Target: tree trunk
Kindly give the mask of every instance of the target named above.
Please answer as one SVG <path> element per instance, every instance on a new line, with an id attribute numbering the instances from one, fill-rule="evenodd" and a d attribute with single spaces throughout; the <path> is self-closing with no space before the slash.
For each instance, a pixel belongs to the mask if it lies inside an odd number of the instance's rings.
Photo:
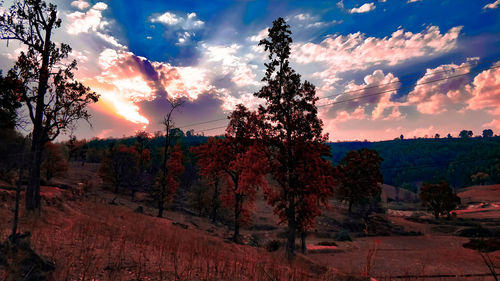
<path id="1" fill-rule="evenodd" d="M 30 211 L 40 208 L 40 173 L 42 150 L 42 146 L 34 139 L 32 144 L 30 164 L 29 169 L 29 174 L 28 183 L 25 194 L 26 209 Z"/>
<path id="2" fill-rule="evenodd" d="M 295 208 L 289 208 L 288 221 L 288 229 L 289 233 L 288 234 L 288 238 L 286 248 L 286 253 L 288 258 L 294 257 L 295 253 L 295 245 L 296 229 L 295 212 Z"/>
<path id="3" fill-rule="evenodd" d="M 351 215 L 352 213 L 352 205 L 353 207 L 352 201 L 349 201 L 348 204 L 348 214 Z"/>
<path id="4" fill-rule="evenodd" d="M 219 194 L 219 185 L 218 180 L 217 178 L 214 184 L 214 191 L 212 199 L 212 204 L 211 217 L 212 223 L 215 223 L 217 219 L 217 213 L 219 205 L 218 198 Z"/>
<path id="5" fill-rule="evenodd" d="M 21 188 L 22 176 L 24 172 L 24 160 L 22 164 L 21 162 L 21 167 L 19 168 L 18 183 L 17 181 L 16 191 L 15 208 L 13 224 L 11 237 L 11 241 L 15 243 L 16 243 L 17 237 L 17 232 L 19 213 L 19 205 Z"/>
<path id="6" fill-rule="evenodd" d="M 306 242 L 306 238 L 307 234 L 304 230 L 302 233 L 301 231 L 301 250 L 302 254 L 306 254 L 307 249 Z"/>
<path id="7" fill-rule="evenodd" d="M 242 200 L 241 195 L 236 194 L 235 197 L 235 204 L 234 209 L 235 207 L 234 220 L 234 230 L 233 241 L 238 242 L 238 241 L 240 234 L 240 220 L 241 206 L 241 202 Z"/>
<path id="8" fill-rule="evenodd" d="M 158 198 L 158 213 L 157 217 L 162 218 L 163 216 L 164 206 L 164 202 L 163 197 L 164 199 L 164 194 L 163 190 L 164 188 L 164 184 L 162 184 L 162 190 L 160 196 L 160 198 Z"/>

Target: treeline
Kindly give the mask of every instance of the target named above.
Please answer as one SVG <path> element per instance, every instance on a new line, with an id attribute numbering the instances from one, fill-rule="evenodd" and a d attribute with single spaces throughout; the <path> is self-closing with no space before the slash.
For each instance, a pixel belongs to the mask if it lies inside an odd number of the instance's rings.
<path id="1" fill-rule="evenodd" d="M 500 137 L 494 135 L 493 137 L 457 138 L 431 138 L 409 139 L 398 139 L 389 141 L 373 142 L 349 142 L 329 143 L 332 153 L 332 162 L 337 163 L 348 151 L 366 148 L 376 150 L 383 159 L 381 170 L 384 176 L 384 182 L 391 185 L 407 187 L 411 189 L 425 181 L 437 182 L 443 180 L 449 182 L 453 187 L 458 188 L 478 184 L 491 184 L 500 183 Z"/>

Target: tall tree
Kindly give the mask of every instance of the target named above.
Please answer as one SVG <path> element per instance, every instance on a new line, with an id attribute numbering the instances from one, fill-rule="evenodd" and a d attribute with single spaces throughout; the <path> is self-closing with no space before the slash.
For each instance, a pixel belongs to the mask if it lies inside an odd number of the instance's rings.
<path id="1" fill-rule="evenodd" d="M 357 151 L 351 151 L 343 158 L 335 169 L 337 181 L 338 183 L 336 191 L 336 196 L 341 200 L 348 202 L 348 211 L 351 215 L 353 204 L 365 204 L 369 203 L 371 199 L 380 194 L 383 181 L 383 177 L 380 171 L 380 167 L 382 160 L 377 151 L 365 148 Z"/>
<path id="2" fill-rule="evenodd" d="M 226 196 L 223 197 L 223 202 L 227 205 L 232 205 L 234 213 L 234 227 L 233 240 L 238 241 L 240 237 L 240 223 L 248 217 L 249 208 L 253 206 L 258 187 L 266 188 L 266 181 L 264 177 L 267 171 L 267 164 L 261 148 L 256 138 L 258 130 L 259 118 L 255 112 L 250 112 L 244 105 L 239 104 L 229 117 L 230 121 L 226 130 L 225 138 L 222 144 L 220 153 L 222 157 L 218 159 L 222 161 L 222 169 L 227 174 Z"/>
<path id="3" fill-rule="evenodd" d="M 21 94 L 21 100 L 27 108 L 29 117 L 32 123 L 32 138 L 28 185 L 26 191 L 26 209 L 31 210 L 40 208 L 40 168 L 43 150 L 46 142 L 54 140 L 61 132 L 65 132 L 74 122 L 80 119 L 89 120 L 90 116 L 86 109 L 87 104 L 97 102 L 99 96 L 84 85 L 74 80 L 73 72 L 76 68 L 76 61 L 68 62 L 68 55 L 71 51 L 70 46 L 63 43 L 57 44 L 52 41 L 52 32 L 62 25 L 55 5 L 46 3 L 42 0 L 16 0 L 9 10 L 4 10 L 0 16 L 0 38 L 7 40 L 18 40 L 27 47 L 27 52 L 22 52 L 13 69 L 18 79 L 22 82 L 24 89 Z"/>
<path id="4" fill-rule="evenodd" d="M 170 99 L 169 97 L 168 101 L 170 105 L 170 109 L 165 116 L 162 123 L 165 127 L 165 146 L 163 156 L 163 165 L 162 165 L 159 177 L 160 180 L 159 185 L 160 189 L 158 195 L 158 217 L 162 217 L 165 205 L 164 199 L 166 198 L 167 194 L 167 182 L 168 168 L 169 154 L 172 143 L 172 140 L 175 136 L 174 131 L 173 113 L 178 109 L 184 104 L 184 100 L 180 99 Z"/>
<path id="5" fill-rule="evenodd" d="M 290 66 L 289 60 L 292 41 L 290 27 L 283 18 L 278 18 L 268 30 L 268 37 L 260 41 L 258 45 L 263 46 L 268 55 L 269 62 L 265 64 L 267 70 L 262 81 L 266 84 L 254 95 L 265 100 L 266 104 L 259 107 L 259 113 L 265 121 L 262 130 L 265 134 L 261 135 L 268 150 L 267 156 L 269 162 L 270 172 L 277 183 L 277 189 L 268 191 L 268 201 L 288 226 L 288 237 L 286 250 L 289 257 L 294 255 L 296 234 L 299 223 L 299 208 L 302 198 L 308 198 L 308 195 L 314 194 L 319 197 L 328 196 L 328 194 L 322 195 L 322 187 L 309 185 L 305 187 L 299 179 L 300 175 L 298 163 L 308 160 L 301 151 L 307 147 L 306 143 L 313 143 L 315 148 L 328 138 L 322 134 L 322 122 L 317 116 L 315 86 L 306 81 L 302 83 L 299 75 Z"/>

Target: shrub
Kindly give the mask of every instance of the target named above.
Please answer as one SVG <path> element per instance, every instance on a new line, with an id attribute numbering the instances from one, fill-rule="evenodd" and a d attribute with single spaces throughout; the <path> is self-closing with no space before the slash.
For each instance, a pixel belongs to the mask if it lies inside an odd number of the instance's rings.
<path id="1" fill-rule="evenodd" d="M 338 241 L 352 241 L 352 239 L 348 231 L 347 230 L 343 230 L 339 232 L 335 235 L 335 240 Z"/>
<path id="2" fill-rule="evenodd" d="M 270 252 L 274 252 L 280 249 L 283 245 L 283 243 L 281 241 L 272 239 L 274 240 L 272 240 L 268 241 L 265 246 L 265 249 Z"/>

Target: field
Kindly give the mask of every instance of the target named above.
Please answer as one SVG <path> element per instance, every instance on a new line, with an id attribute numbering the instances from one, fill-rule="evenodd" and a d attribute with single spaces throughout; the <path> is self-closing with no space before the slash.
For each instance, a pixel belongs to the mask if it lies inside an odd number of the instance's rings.
<path id="1" fill-rule="evenodd" d="M 344 207 L 337 202 L 318 219 L 315 232 L 310 233 L 307 240 L 308 254 L 300 254 L 292 261 L 285 259 L 283 248 L 271 253 L 265 249 L 271 240 L 279 241 L 286 228 L 276 225 L 276 218 L 261 197 L 257 202 L 252 224 L 243 229 L 244 245 L 231 243 L 231 227 L 220 223 L 214 225 L 207 219 L 183 212 L 168 211 L 164 219 L 154 217 L 155 209 L 147 206 L 139 199 L 132 203 L 128 195 L 116 195 L 98 188 L 98 177 L 94 177 L 94 187 L 83 196 L 57 187 L 42 186 L 43 205 L 41 214 L 21 214 L 21 231 L 31 231 L 31 245 L 36 252 L 55 264 L 55 271 L 49 274 L 49 280 L 349 280 L 347 276 L 356 276 L 360 280 L 369 277 L 379 280 L 494 280 L 477 251 L 461 247 L 470 239 L 455 235 L 462 230 L 479 224 L 493 231 L 498 231 L 500 219 L 497 208 L 500 201 L 500 186 L 476 186 L 465 189 L 459 193 L 464 204 L 455 219 L 435 221 L 416 204 L 411 202 L 384 203 L 391 209 L 357 231 L 357 226 L 354 219 L 347 227 Z M 0 234 L 3 242 L 9 234 L 12 214 L 14 191 L 1 189 L 0 193 L 1 205 Z M 88 165 L 83 169 L 73 163 L 69 178 L 59 180 L 70 185 L 82 176 L 95 174 L 97 166 Z M 351 241 L 336 241 L 335 234 L 350 227 Z M 495 265 L 500 264 L 499 251 L 488 254 Z M 0 276 L 2 280 L 17 280 L 5 271 Z M 143 206 L 144 213 L 133 212 L 139 205 Z M 390 186 L 386 192 L 390 196 Z"/>

